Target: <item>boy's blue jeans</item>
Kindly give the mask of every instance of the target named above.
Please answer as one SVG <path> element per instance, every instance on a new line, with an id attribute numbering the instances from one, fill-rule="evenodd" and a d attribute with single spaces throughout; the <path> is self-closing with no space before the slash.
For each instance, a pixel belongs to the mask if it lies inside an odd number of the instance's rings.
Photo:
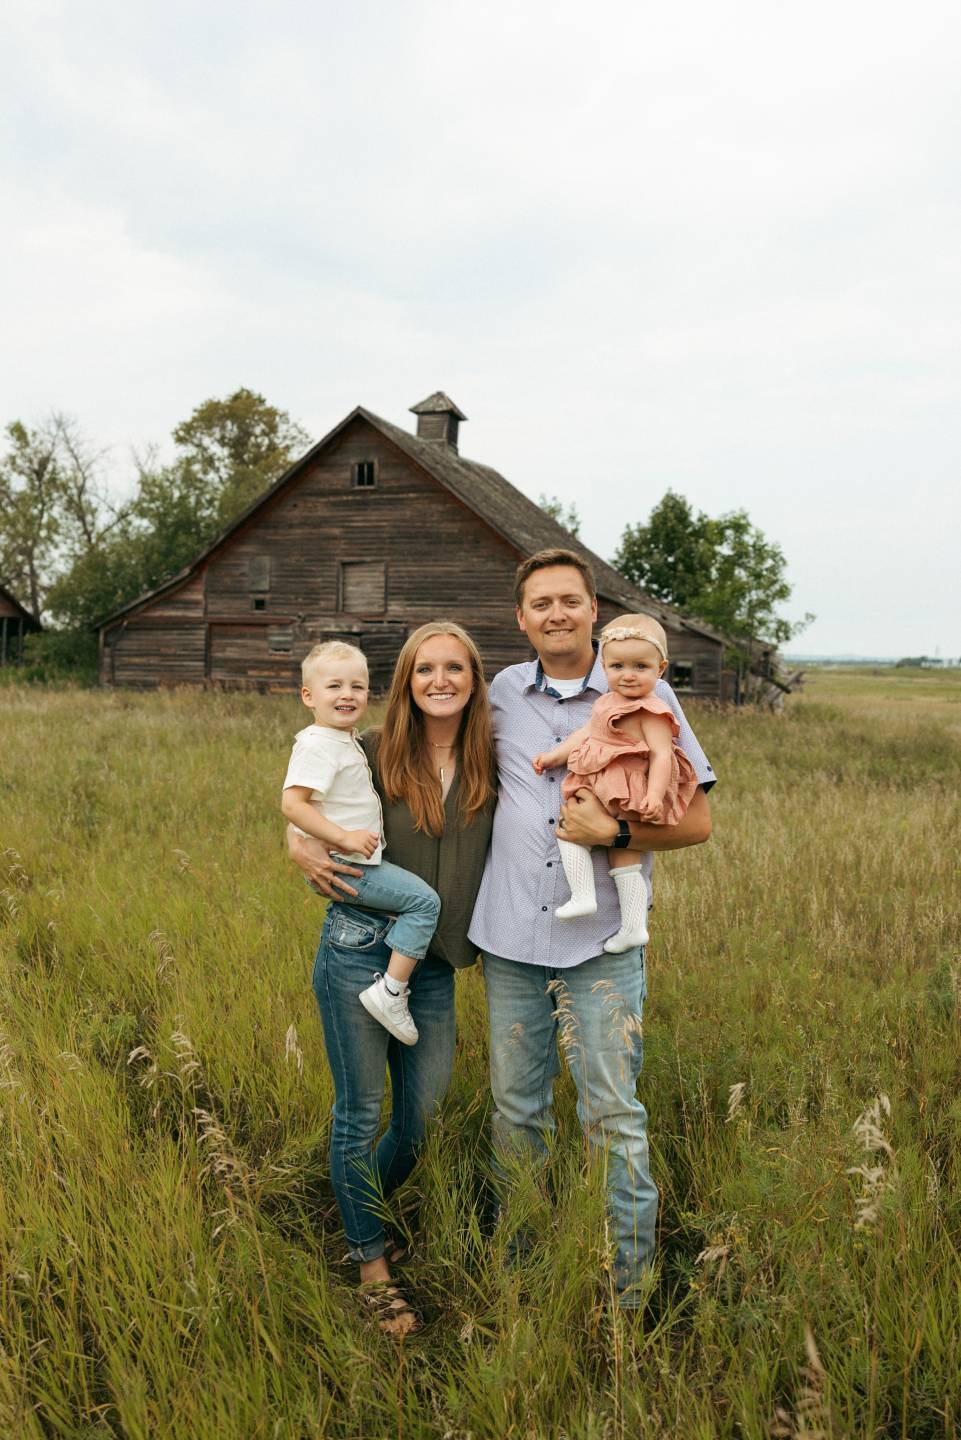
<path id="1" fill-rule="evenodd" d="M 646 987 L 644 952 L 635 948 L 620 955 L 602 954 L 571 968 L 555 969 L 484 954 L 483 963 L 489 1015 L 494 1157 L 519 1153 L 543 1154 L 555 1128 L 552 1099 L 553 1084 L 560 1071 L 558 1040 L 563 1045 L 577 1090 L 577 1113 L 588 1141 L 606 1154 L 608 1203 L 616 1249 L 614 1275 L 622 1307 L 631 1308 L 643 1302 L 641 1281 L 654 1253 L 658 1194 L 650 1175 L 646 1111 L 635 1093 L 643 1055 L 641 1023 Z"/>
<path id="2" fill-rule="evenodd" d="M 390 948 L 411 959 L 420 960 L 426 955 L 437 925 L 441 903 L 437 893 L 416 875 L 383 859 L 379 865 L 356 865 L 363 873 L 360 877 L 348 876 L 347 881 L 358 891 L 356 904 L 361 907 L 384 912 L 392 918 L 385 937 Z"/>
<path id="3" fill-rule="evenodd" d="M 326 1049 L 335 1089 L 330 1147 L 331 1177 L 352 1258 L 359 1262 L 374 1260 L 384 1253 L 383 1203 L 411 1172 L 429 1118 L 443 1099 L 451 1077 L 455 1041 L 454 970 L 445 962 L 429 956 L 418 963 L 408 1004 L 419 1033 L 418 1044 L 408 1047 L 391 1036 L 361 1005 L 357 995 L 386 967 L 389 956 L 387 917 L 338 903 L 329 907 L 313 971 L 313 986 L 322 1019 Z M 391 1115 L 387 1130 L 378 1142 L 387 1070 L 391 1079 Z"/>

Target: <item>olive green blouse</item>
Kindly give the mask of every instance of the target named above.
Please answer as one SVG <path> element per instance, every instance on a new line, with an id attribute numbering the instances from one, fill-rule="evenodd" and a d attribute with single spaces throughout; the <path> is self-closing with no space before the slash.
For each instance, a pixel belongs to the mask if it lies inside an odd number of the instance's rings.
<path id="1" fill-rule="evenodd" d="M 409 809 L 403 802 L 389 803 L 384 795 L 378 765 L 380 731 L 370 730 L 360 736 L 382 806 L 386 843 L 386 858 L 420 877 L 437 891 L 442 905 L 439 923 L 428 952 L 433 957 L 445 960 L 456 970 L 476 963 L 477 951 L 468 939 L 467 933 L 482 875 L 493 822 L 493 803 L 466 827 L 461 824 L 459 811 L 460 769 L 458 765 L 445 802 L 445 830 L 439 837 L 415 829 Z"/>

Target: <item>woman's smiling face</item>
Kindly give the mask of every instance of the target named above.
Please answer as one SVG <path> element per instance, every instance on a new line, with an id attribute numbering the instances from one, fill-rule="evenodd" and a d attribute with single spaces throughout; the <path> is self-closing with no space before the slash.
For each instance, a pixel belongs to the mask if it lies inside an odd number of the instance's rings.
<path id="1" fill-rule="evenodd" d="M 418 647 L 410 680 L 412 700 L 425 715 L 441 718 L 460 714 L 468 704 L 474 685 L 470 655 L 460 640 L 451 635 L 435 635 L 426 640 Z"/>

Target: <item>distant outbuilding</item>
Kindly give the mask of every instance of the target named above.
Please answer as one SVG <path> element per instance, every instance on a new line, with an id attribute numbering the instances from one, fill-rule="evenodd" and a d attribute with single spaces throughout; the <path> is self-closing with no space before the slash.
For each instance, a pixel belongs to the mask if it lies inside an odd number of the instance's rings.
<path id="1" fill-rule="evenodd" d="M 315 642 L 340 637 L 360 646 L 368 657 L 373 690 L 385 690 L 399 649 L 409 633 L 425 621 L 451 618 L 466 627 L 476 639 L 490 674 L 532 654 L 513 617 L 512 577 L 519 561 L 544 548 L 566 547 L 589 559 L 597 580 L 600 624 L 627 610 L 653 613 L 669 633 L 672 685 L 682 693 L 722 699 L 723 638 L 699 621 L 692 621 L 645 595 L 489 466 L 460 457 L 458 429 L 467 416 L 440 390 L 412 408 L 418 422 L 415 436 L 359 406 L 296 463 L 210 546 L 170 580 L 105 618 L 101 624 L 99 673 L 102 683 L 139 688 L 184 685 L 290 691 L 299 685 L 299 660 Z"/>
<path id="2" fill-rule="evenodd" d="M 24 638 L 27 634 L 40 631 L 42 627 L 39 620 L 17 600 L 8 590 L 0 585 L 0 666 L 12 665 L 22 663 Z"/>

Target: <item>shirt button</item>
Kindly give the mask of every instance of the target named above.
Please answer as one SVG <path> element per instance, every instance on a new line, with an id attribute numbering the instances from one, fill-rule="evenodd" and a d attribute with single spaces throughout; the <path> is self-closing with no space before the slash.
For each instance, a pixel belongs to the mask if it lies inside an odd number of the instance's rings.
<path id="1" fill-rule="evenodd" d="M 555 819 L 553 818 L 549 818 L 548 823 L 550 825 L 554 825 L 555 823 Z"/>
<path id="2" fill-rule="evenodd" d="M 561 743 L 562 737 L 560 736 L 555 736 L 555 742 L 557 743 Z"/>
<path id="3" fill-rule="evenodd" d="M 542 906 L 542 911 L 545 912 L 549 909 L 548 908 L 546 905 Z"/>
<path id="4" fill-rule="evenodd" d="M 556 783 L 556 778 L 552 775 L 548 777 L 549 781 L 549 783 Z"/>
<path id="5" fill-rule="evenodd" d="M 546 867 L 548 868 L 552 868 L 553 862 L 548 861 L 550 862 L 546 862 Z"/>

